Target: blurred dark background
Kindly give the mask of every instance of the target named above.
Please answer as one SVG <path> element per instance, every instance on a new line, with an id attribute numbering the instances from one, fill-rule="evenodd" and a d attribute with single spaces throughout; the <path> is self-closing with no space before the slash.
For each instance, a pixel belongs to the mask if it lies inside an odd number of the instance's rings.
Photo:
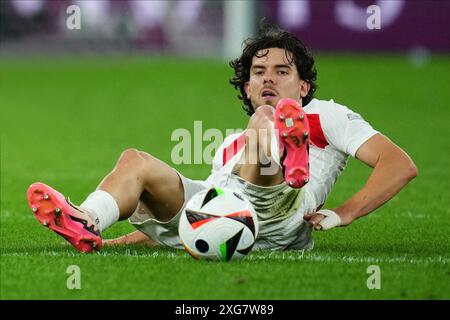
<path id="1" fill-rule="evenodd" d="M 11 54 L 99 52 L 110 51 L 114 52 L 141 51 L 155 53 L 174 53 L 178 55 L 216 56 L 220 55 L 231 56 L 239 52 L 243 39 L 254 32 L 260 19 L 265 17 L 298 34 L 308 46 L 317 51 L 337 51 L 378 52 L 382 51 L 407 52 L 423 56 L 433 52 L 448 53 L 450 49 L 450 1 L 427 0 L 423 1 L 390 0 L 386 1 L 348 0 L 313 1 L 308 0 L 300 1 L 267 0 L 261 1 L 216 1 L 194 0 L 170 1 L 133 0 L 0 0 L 0 54 Z M 74 22 L 73 11 L 66 11 L 74 4 L 79 10 L 79 28 L 70 29 L 67 23 Z M 376 24 L 374 13 L 379 15 L 377 29 Z"/>

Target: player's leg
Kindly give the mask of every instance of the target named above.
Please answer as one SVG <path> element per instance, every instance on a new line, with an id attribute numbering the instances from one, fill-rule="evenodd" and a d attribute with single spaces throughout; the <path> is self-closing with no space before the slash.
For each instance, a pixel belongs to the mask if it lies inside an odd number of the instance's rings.
<path id="1" fill-rule="evenodd" d="M 296 188 L 300 188 L 309 181 L 309 154 L 308 150 L 309 136 L 309 126 L 306 114 L 301 107 L 298 102 L 292 99 L 282 99 L 277 105 L 275 110 L 270 106 L 259 106 L 248 122 L 246 146 L 244 153 L 244 160 L 239 172 L 240 177 L 254 184 L 262 186 L 269 186 L 279 184 L 284 180 L 290 186 Z M 274 166 L 274 162 L 276 164 L 280 163 L 282 166 Z M 256 143 L 252 140 L 256 138 Z"/>
<path id="2" fill-rule="evenodd" d="M 123 152 L 112 172 L 104 178 L 97 189 L 104 191 L 111 195 L 115 200 L 118 206 L 120 214 L 119 220 L 127 219 L 133 214 L 140 200 L 144 201 L 146 205 L 152 212 L 156 219 L 160 221 L 168 221 L 178 212 L 184 203 L 183 186 L 180 178 L 177 172 L 172 168 L 163 162 L 149 154 L 135 149 L 129 149 Z"/>
<path id="3" fill-rule="evenodd" d="M 263 186 L 270 186 L 279 184 L 283 182 L 283 177 L 281 167 L 273 159 L 279 155 L 274 155 L 271 147 L 272 137 L 275 137 L 274 122 L 274 110 L 272 106 L 265 105 L 259 107 L 251 117 L 246 129 L 246 143 L 243 157 L 238 174 L 241 178 L 256 185 Z"/>
<path id="4" fill-rule="evenodd" d="M 169 220 L 178 213 L 184 202 L 184 195 L 182 182 L 176 171 L 161 161 L 146 153 L 133 149 L 129 149 L 122 153 L 114 169 L 100 184 L 97 190 L 90 195 L 79 207 L 74 206 L 67 201 L 62 194 L 48 186 L 40 183 L 33 184 L 28 191 L 28 199 L 33 211 L 40 222 L 65 238 L 80 251 L 90 252 L 93 248 L 100 249 L 102 244 L 98 230 L 103 231 L 119 219 L 126 219 L 134 212 L 140 200 L 144 201 L 155 217 L 161 221 Z"/>

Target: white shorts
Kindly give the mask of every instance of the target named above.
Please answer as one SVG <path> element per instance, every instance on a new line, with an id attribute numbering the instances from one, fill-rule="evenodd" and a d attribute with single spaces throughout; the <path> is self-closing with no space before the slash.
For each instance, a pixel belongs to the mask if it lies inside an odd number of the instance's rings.
<path id="1" fill-rule="evenodd" d="M 293 189 L 284 184 L 267 187 L 256 186 L 231 173 L 218 187 L 225 187 L 241 191 L 252 203 L 259 218 L 259 232 L 254 249 L 265 249 L 278 250 L 301 249 L 309 250 L 313 248 L 312 228 L 302 219 L 313 198 L 305 189 Z M 178 173 L 183 184 L 185 200 L 182 208 L 171 220 L 164 222 L 158 221 L 149 213 L 144 211 L 140 204 L 133 215 L 129 218 L 129 222 L 159 244 L 181 249 L 183 248 L 178 235 L 178 225 L 180 216 L 186 204 L 197 192 L 214 186 L 200 180 L 191 180 Z"/>

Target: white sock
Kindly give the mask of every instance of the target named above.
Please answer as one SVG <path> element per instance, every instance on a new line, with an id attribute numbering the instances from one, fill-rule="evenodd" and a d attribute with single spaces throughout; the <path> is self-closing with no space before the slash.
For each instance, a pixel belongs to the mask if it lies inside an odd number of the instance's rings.
<path id="1" fill-rule="evenodd" d="M 273 161 L 278 165 L 280 165 L 280 145 L 277 130 L 274 130 L 271 135 L 271 142 L 270 146 L 271 150 L 270 150 Z"/>
<path id="2" fill-rule="evenodd" d="M 80 206 L 81 209 L 88 212 L 92 216 L 101 232 L 108 228 L 113 224 L 118 221 L 120 213 L 119 208 L 115 200 L 109 193 L 102 190 L 97 190 L 90 194 L 87 198 Z"/>

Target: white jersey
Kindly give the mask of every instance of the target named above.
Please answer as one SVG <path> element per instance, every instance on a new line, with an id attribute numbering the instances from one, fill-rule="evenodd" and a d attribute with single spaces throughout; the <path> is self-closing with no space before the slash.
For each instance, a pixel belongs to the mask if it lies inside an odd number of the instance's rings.
<path id="1" fill-rule="evenodd" d="M 307 115 L 310 128 L 310 146 L 309 150 L 310 168 L 310 180 L 303 189 L 307 197 L 313 200 L 307 203 L 308 208 L 303 208 L 303 212 L 314 212 L 323 205 L 334 184 L 346 165 L 349 155 L 354 157 L 359 147 L 371 137 L 377 133 L 362 117 L 345 106 L 336 103 L 332 100 L 328 101 L 314 99 L 303 108 Z M 216 153 L 213 162 L 212 171 L 206 182 L 218 186 L 225 186 L 232 173 L 235 166 L 242 156 L 246 140 L 241 132 L 227 137 Z"/>

